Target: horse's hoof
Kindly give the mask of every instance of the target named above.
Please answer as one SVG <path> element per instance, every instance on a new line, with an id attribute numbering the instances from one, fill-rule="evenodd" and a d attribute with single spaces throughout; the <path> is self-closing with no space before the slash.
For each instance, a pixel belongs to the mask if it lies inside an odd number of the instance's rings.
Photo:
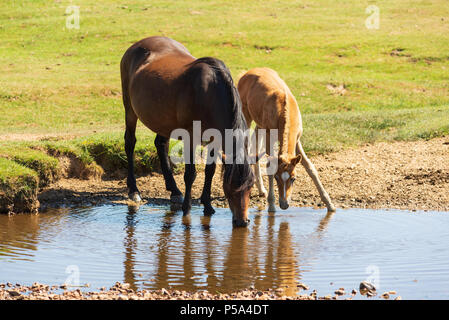
<path id="1" fill-rule="evenodd" d="M 336 207 L 332 204 L 327 207 L 329 208 L 327 208 L 329 213 L 337 212 L 336 211 Z"/>
<path id="2" fill-rule="evenodd" d="M 259 197 L 267 198 L 268 196 L 268 192 L 265 190 L 261 190 L 263 191 L 259 192 Z"/>
<path id="3" fill-rule="evenodd" d="M 269 212 L 276 212 L 276 207 L 273 205 L 274 206 L 270 205 L 269 204 L 268 211 Z"/>
<path id="4" fill-rule="evenodd" d="M 173 195 L 170 197 L 170 201 L 173 203 L 183 203 L 184 199 L 182 195 Z"/>
<path id="5" fill-rule="evenodd" d="M 181 209 L 182 207 L 183 215 L 184 216 L 189 215 L 191 210 L 191 205 L 184 203 L 183 202 Z"/>
<path id="6" fill-rule="evenodd" d="M 206 216 L 210 216 L 214 214 L 215 212 L 215 210 L 211 207 L 204 207 L 204 215 Z"/>
<path id="7" fill-rule="evenodd" d="M 131 200 L 135 202 L 141 202 L 142 200 L 140 196 L 139 192 L 135 192 L 131 194 L 129 194 L 130 201 Z"/>

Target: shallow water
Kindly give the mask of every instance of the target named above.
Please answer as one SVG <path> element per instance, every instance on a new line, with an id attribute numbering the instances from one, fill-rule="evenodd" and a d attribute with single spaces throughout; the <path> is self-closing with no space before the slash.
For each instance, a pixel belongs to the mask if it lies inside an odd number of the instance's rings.
<path id="1" fill-rule="evenodd" d="M 405 299 L 449 299 L 449 213 L 434 212 L 385 211 L 356 209 L 340 210 L 330 216 L 325 211 L 305 208 L 291 208 L 272 215 L 265 212 L 252 211 L 250 227 L 233 229 L 229 210 L 220 209 L 209 219 L 202 216 L 202 208 L 196 207 L 189 218 L 183 218 L 181 212 L 171 212 L 165 207 L 144 205 L 139 208 L 118 205 L 86 208 L 69 208 L 53 210 L 37 215 L 0 216 L 0 283 L 8 282 L 26 284 L 37 282 L 49 284 L 91 284 L 89 290 L 112 286 L 116 281 L 128 282 L 135 289 L 171 288 L 181 290 L 207 289 L 211 292 L 229 292 L 253 286 L 259 289 L 284 287 L 286 294 L 297 294 L 297 283 L 304 283 L 317 290 L 320 296 L 331 294 L 342 286 L 348 291 L 359 286 L 359 282 L 367 280 L 377 285 L 379 294 L 393 289 Z"/>

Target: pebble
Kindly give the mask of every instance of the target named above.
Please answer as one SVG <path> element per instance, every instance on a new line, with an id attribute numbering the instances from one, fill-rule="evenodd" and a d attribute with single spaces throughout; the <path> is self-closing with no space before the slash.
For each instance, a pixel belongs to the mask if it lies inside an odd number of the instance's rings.
<path id="1" fill-rule="evenodd" d="M 346 294 L 345 293 L 345 291 L 341 289 L 339 289 L 334 292 L 334 293 L 339 296 Z"/>
<path id="2" fill-rule="evenodd" d="M 376 291 L 376 290 L 375 286 L 368 282 L 364 281 L 360 283 L 359 287 L 360 291 L 365 291 L 363 290 L 372 291 Z"/>
<path id="3" fill-rule="evenodd" d="M 8 292 L 12 297 L 16 297 L 21 295 L 20 292 L 19 292 L 15 290 L 9 290 Z"/>

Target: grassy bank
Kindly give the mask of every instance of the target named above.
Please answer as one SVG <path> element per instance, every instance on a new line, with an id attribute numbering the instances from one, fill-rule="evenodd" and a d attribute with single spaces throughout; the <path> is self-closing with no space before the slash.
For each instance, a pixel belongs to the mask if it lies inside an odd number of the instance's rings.
<path id="1" fill-rule="evenodd" d="M 123 145 L 124 121 L 119 72 L 119 62 L 123 53 L 133 42 L 150 35 L 164 35 L 182 42 L 195 57 L 214 56 L 223 60 L 230 69 L 235 80 L 244 71 L 257 66 L 266 66 L 277 70 L 291 88 L 298 101 L 304 120 L 304 145 L 308 153 L 323 153 L 379 141 L 426 139 L 449 134 L 449 7 L 446 0 L 422 1 L 405 0 L 393 1 L 346 1 L 342 3 L 330 0 L 306 1 L 157 1 L 131 0 L 118 4 L 111 0 L 48 1 L 44 0 L 5 1 L 0 2 L 0 136 L 0 177 L 4 186 L 13 184 L 10 179 L 21 176 L 30 188 L 42 187 L 61 176 L 66 168 L 61 167 L 61 156 L 76 159 L 80 177 L 119 170 L 126 165 Z M 155 167 L 154 135 L 138 124 L 137 173 L 147 172 Z M 379 29 L 368 29 L 365 23 L 370 14 L 365 11 L 370 4 L 379 7 Z M 66 11 L 68 6 L 79 6 L 80 28 L 68 28 L 73 11 Z M 57 140 L 38 141 L 37 136 L 56 136 Z"/>
<path id="2" fill-rule="evenodd" d="M 48 185 L 61 177 L 73 177 L 82 179 L 99 178 L 105 173 L 109 175 L 120 174 L 126 169 L 127 165 L 123 139 L 117 135 L 106 135 L 98 134 L 70 140 L 52 140 L 24 142 L 0 142 L 0 212 L 6 213 L 11 212 L 34 211 L 37 207 L 37 194 L 39 189 Z M 159 163 L 154 145 L 154 134 L 150 133 L 137 142 L 135 153 L 136 173 L 140 175 L 159 170 Z"/>

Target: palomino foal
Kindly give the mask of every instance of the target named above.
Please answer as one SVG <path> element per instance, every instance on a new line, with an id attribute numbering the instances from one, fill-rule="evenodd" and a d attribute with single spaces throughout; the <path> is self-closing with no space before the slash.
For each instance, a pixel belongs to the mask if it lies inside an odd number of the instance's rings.
<path id="1" fill-rule="evenodd" d="M 295 166 L 301 162 L 317 188 L 321 198 L 327 207 L 328 211 L 336 211 L 328 194 L 319 179 L 317 171 L 311 161 L 307 158 L 300 141 L 302 133 L 302 120 L 296 100 L 287 85 L 274 70 L 267 68 L 254 68 L 243 75 L 239 81 L 238 88 L 242 103 L 242 109 L 249 128 L 252 121 L 256 122 L 256 135 L 258 129 L 278 129 L 279 151 L 277 173 L 269 176 L 268 211 L 275 211 L 275 201 L 273 181 L 273 176 L 276 180 L 279 192 L 279 206 L 284 210 L 288 208 L 292 190 L 292 186 L 295 179 Z M 256 184 L 261 195 L 267 196 L 267 192 L 263 185 L 259 164 L 257 161 L 255 165 Z M 267 147 L 270 146 L 269 135 L 268 133 L 266 138 L 267 154 L 271 154 Z"/>

